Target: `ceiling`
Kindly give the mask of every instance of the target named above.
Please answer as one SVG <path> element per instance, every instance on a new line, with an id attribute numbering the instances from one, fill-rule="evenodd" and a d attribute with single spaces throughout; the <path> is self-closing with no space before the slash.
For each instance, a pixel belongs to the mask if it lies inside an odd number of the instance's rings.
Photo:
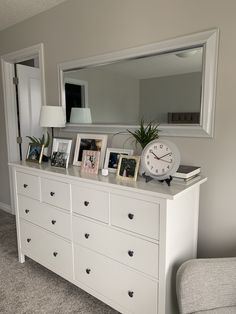
<path id="1" fill-rule="evenodd" d="M 0 31 L 20 22 L 49 9 L 67 0 L 0 0 Z"/>

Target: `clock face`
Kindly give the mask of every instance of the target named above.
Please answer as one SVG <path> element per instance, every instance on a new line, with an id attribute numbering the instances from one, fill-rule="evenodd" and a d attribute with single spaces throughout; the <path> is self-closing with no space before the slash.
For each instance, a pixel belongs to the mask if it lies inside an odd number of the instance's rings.
<path id="1" fill-rule="evenodd" d="M 174 173 L 177 169 L 180 163 L 180 159 L 178 150 L 174 144 L 168 141 L 161 140 L 154 140 L 147 145 L 144 150 L 142 154 L 142 165 L 145 171 L 145 173 L 155 178 L 162 179 L 166 178 Z"/>

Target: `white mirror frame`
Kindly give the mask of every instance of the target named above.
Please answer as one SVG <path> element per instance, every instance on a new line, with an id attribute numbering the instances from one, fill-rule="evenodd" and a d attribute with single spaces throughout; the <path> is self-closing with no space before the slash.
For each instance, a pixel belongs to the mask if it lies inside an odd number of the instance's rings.
<path id="1" fill-rule="evenodd" d="M 139 47 L 131 48 L 116 52 L 111 53 L 58 64 L 58 77 L 60 100 L 61 105 L 65 108 L 65 92 L 63 76 L 63 72 L 66 70 L 72 70 L 78 68 L 84 68 L 98 65 L 107 64 L 119 61 L 145 56 L 176 50 L 202 45 L 204 46 L 204 59 L 201 102 L 200 124 L 196 125 L 160 124 L 159 128 L 162 136 L 174 136 L 197 137 L 213 137 L 214 127 L 215 97 L 218 49 L 219 31 L 218 29 L 214 29 L 181 37 Z M 133 130 L 137 128 L 137 125 L 96 124 L 68 124 L 64 131 L 73 132 L 82 132 L 109 133 L 126 132 L 128 129 Z"/>

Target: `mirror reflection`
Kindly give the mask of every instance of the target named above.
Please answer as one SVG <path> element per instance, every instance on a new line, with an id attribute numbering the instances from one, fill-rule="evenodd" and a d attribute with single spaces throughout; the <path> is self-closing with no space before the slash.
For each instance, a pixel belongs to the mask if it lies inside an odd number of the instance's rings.
<path id="1" fill-rule="evenodd" d="M 156 121 L 163 124 L 200 124 L 203 62 L 203 45 L 175 51 L 167 52 L 161 54 L 114 62 L 109 64 L 97 65 L 63 72 L 63 76 L 67 123 L 76 123 L 115 124 L 129 125 L 138 124 L 142 117 L 146 121 Z M 77 121 L 76 115 L 81 120 Z"/>

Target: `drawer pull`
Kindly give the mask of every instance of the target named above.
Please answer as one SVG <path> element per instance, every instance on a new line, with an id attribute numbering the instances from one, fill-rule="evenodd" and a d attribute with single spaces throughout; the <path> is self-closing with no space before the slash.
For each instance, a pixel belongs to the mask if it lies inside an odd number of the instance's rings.
<path id="1" fill-rule="evenodd" d="M 130 213 L 129 212 L 128 217 L 130 220 L 133 220 L 134 216 L 134 214 Z"/>
<path id="2" fill-rule="evenodd" d="M 55 257 L 59 254 L 57 252 L 53 252 L 53 256 Z"/>
<path id="3" fill-rule="evenodd" d="M 134 251 L 130 250 L 129 249 L 128 254 L 130 257 L 133 257 L 134 253 Z"/>
<path id="4" fill-rule="evenodd" d="M 27 238 L 27 239 L 28 244 L 31 240 L 31 238 Z"/>
<path id="5" fill-rule="evenodd" d="M 23 187 L 26 188 L 28 187 L 28 184 L 24 184 Z"/>
<path id="6" fill-rule="evenodd" d="M 90 274 L 91 270 L 92 269 L 87 268 L 86 271 L 87 274 Z"/>
<path id="7" fill-rule="evenodd" d="M 84 235 L 86 239 L 88 239 L 90 235 L 91 234 L 85 233 Z"/>
<path id="8" fill-rule="evenodd" d="M 55 192 L 50 192 L 50 195 L 53 196 L 55 195 Z"/>
<path id="9" fill-rule="evenodd" d="M 27 209 L 25 209 L 25 213 L 28 214 L 29 212 L 29 210 Z"/>
<path id="10" fill-rule="evenodd" d="M 51 222 L 54 226 L 56 224 L 56 220 L 52 220 Z"/>
<path id="11" fill-rule="evenodd" d="M 128 291 L 128 294 L 131 299 L 134 295 L 134 292 L 132 291 Z"/>
<path id="12" fill-rule="evenodd" d="M 87 207 L 89 204 L 89 202 L 88 201 L 84 201 L 84 205 Z"/>

